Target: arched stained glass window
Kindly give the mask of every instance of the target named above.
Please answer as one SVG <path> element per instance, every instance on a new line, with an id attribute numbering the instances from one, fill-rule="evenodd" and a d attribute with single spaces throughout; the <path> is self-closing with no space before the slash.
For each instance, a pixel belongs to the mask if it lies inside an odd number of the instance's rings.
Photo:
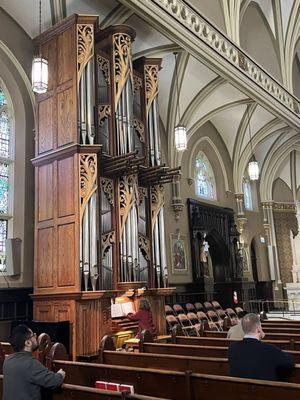
<path id="1" fill-rule="evenodd" d="M 201 150 L 196 157 L 195 166 L 195 181 L 196 195 L 205 198 L 213 200 L 217 200 L 216 191 L 216 186 L 214 174 L 211 165 L 206 156 Z"/>
<path id="2" fill-rule="evenodd" d="M 7 237 L 9 220 L 12 218 L 11 207 L 11 186 L 13 170 L 12 132 L 13 128 L 13 112 L 11 102 L 8 94 L 0 80 L 0 271 L 3 272 L 6 270 L 6 254 L 5 241 Z"/>
<path id="3" fill-rule="evenodd" d="M 246 210 L 252 211 L 253 209 L 252 193 L 251 188 L 251 184 L 249 180 L 250 179 L 244 178 L 243 180 L 243 184 L 244 202 L 244 206 Z"/>

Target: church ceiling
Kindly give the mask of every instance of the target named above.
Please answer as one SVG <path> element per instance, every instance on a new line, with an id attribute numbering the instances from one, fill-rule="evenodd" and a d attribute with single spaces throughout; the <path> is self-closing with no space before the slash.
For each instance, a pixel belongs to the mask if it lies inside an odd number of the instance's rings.
<path id="1" fill-rule="evenodd" d="M 242 176 L 251 154 L 249 143 L 248 115 L 249 115 L 255 155 L 265 171 L 269 168 L 271 160 L 268 156 L 271 152 L 274 157 L 278 157 L 278 163 L 272 163 L 278 168 L 283 166 L 279 163 L 280 149 L 284 149 L 288 153 L 294 149 L 297 144 L 297 132 L 291 129 L 265 108 L 258 104 L 215 72 L 171 41 L 163 32 L 159 32 L 129 9 L 115 0 L 42 0 L 43 14 L 42 12 L 43 31 L 51 26 L 53 18 L 59 19 L 63 15 L 69 16 L 73 13 L 99 14 L 100 26 L 105 27 L 110 24 L 125 23 L 133 27 L 138 32 L 133 47 L 134 58 L 141 56 L 161 57 L 163 69 L 160 73 L 159 104 L 162 132 L 167 139 L 168 151 L 168 162 L 173 166 L 180 164 L 182 156 L 177 154 L 173 147 L 173 129 L 177 122 L 176 113 L 177 94 L 174 83 L 174 50 L 179 52 L 178 75 L 179 79 L 181 121 L 187 125 L 189 139 L 196 135 L 201 127 L 208 122 L 212 123 L 222 138 L 231 158 L 236 185 Z M 255 30 L 255 23 L 263 23 L 273 43 L 278 63 L 278 71 L 281 71 L 281 82 L 292 94 L 293 82 L 292 66 L 297 50 L 300 54 L 299 34 L 300 20 L 300 2 L 296 0 L 202 0 L 190 0 L 189 3 L 231 39 L 240 45 L 240 32 L 245 25 L 252 6 L 260 14 L 260 20 L 250 22 Z M 20 0 L 2 0 L 1 5 L 23 28 L 30 37 L 34 37 L 38 32 L 38 0 L 25 0 L 29 7 L 20 7 Z M 298 61 L 296 75 L 300 78 L 299 61 Z M 297 152 L 296 163 L 300 166 L 300 157 Z M 282 147 L 289 138 L 290 147 Z M 262 56 L 268 58 L 269 47 Z M 247 32 L 251 42 L 251 31 Z M 281 179 L 286 178 L 282 171 Z"/>

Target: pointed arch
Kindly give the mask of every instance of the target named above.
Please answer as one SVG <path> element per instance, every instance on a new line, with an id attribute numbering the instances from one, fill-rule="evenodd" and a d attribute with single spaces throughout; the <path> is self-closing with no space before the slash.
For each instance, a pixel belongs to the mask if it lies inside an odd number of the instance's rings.
<path id="1" fill-rule="evenodd" d="M 200 197 L 210 200 L 217 200 L 216 183 L 214 172 L 210 163 L 205 153 L 201 149 L 197 155 L 194 162 L 194 168 L 195 190 L 195 194 Z"/>
<path id="2" fill-rule="evenodd" d="M 277 43 L 273 33 L 267 20 L 259 5 L 251 0 L 246 10 L 245 10 L 241 19 L 240 34 L 240 46 L 244 49 L 261 65 L 275 77 L 279 82 L 283 81 L 279 59 L 279 51 Z M 264 36 L 264 41 L 258 39 Z M 258 23 L 254 26 L 256 20 Z"/>
<path id="3" fill-rule="evenodd" d="M 193 161 L 194 161 L 196 157 L 197 149 L 199 148 L 199 144 L 204 141 L 208 142 L 208 143 L 213 150 L 217 158 L 221 168 L 223 176 L 224 181 L 225 191 L 228 192 L 230 191 L 228 178 L 225 166 L 222 158 L 221 155 L 213 141 L 207 136 L 203 137 L 201 137 L 195 144 L 191 152 L 191 154 L 189 166 L 189 177 L 193 177 Z"/>
<path id="4" fill-rule="evenodd" d="M 13 207 L 14 157 L 14 129 L 15 125 L 13 104 L 9 93 L 3 81 L 0 76 L 0 272 L 6 272 L 6 245 L 5 245 L 8 234 L 9 226 L 13 216 Z"/>

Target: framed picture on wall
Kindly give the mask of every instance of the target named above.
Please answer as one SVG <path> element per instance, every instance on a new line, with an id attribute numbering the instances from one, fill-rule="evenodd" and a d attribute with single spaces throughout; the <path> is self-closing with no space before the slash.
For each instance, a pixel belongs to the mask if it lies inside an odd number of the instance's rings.
<path id="1" fill-rule="evenodd" d="M 173 273 L 183 273 L 187 271 L 188 270 L 187 263 L 187 247 L 186 236 L 182 235 L 175 234 L 171 234 L 170 236 L 171 251 L 172 269 Z"/>

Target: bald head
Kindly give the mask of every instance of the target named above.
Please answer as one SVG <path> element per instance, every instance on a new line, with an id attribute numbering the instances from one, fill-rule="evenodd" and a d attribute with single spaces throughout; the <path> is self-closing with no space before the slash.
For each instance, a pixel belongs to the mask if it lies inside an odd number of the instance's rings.
<path id="1" fill-rule="evenodd" d="M 242 328 L 245 334 L 254 334 L 256 333 L 258 328 L 262 329 L 261 328 L 261 325 L 259 316 L 253 313 L 248 313 L 241 319 Z"/>

